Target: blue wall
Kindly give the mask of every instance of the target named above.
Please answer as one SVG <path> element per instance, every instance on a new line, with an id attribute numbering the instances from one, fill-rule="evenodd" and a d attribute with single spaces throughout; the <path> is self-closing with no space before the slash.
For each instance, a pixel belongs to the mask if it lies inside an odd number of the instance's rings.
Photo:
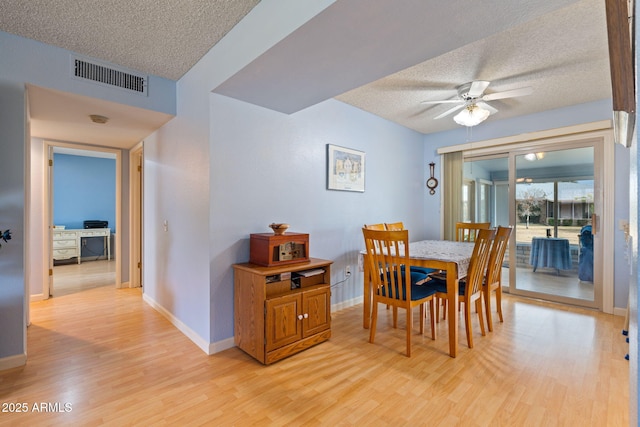
<path id="1" fill-rule="evenodd" d="M 84 220 L 107 220 L 113 234 L 115 230 L 115 215 L 116 163 L 114 159 L 81 156 L 55 153 L 54 157 L 53 182 L 54 187 L 53 216 L 53 225 L 64 225 L 68 229 L 82 229 Z M 86 245 L 83 249 L 82 256 L 97 256 L 103 254 L 103 238 L 92 238 L 86 240 Z"/>

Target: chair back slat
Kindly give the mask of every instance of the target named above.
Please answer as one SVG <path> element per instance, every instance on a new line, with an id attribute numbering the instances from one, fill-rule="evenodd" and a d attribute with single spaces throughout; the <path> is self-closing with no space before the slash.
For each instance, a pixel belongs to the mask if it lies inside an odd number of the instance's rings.
<path id="1" fill-rule="evenodd" d="M 456 241 L 470 242 L 474 242 L 476 240 L 479 230 L 486 229 L 490 228 L 490 222 L 469 223 L 471 222 L 457 222 L 456 225 Z"/>
<path id="2" fill-rule="evenodd" d="M 403 222 L 396 222 L 394 223 L 385 223 L 385 229 L 388 230 L 392 231 L 395 230 L 404 230 L 404 226 Z"/>
<path id="3" fill-rule="evenodd" d="M 385 230 L 385 224 L 383 223 L 380 223 L 376 224 L 366 224 L 365 223 L 364 228 L 374 230 Z"/>
<path id="4" fill-rule="evenodd" d="M 407 230 L 386 231 L 363 228 L 363 232 L 370 270 L 379 274 L 372 274 L 371 280 L 374 288 L 374 292 L 392 299 L 411 299 L 410 274 L 402 275 L 402 268 L 407 264 L 409 243 Z M 405 292 L 403 296 L 403 287 Z"/>
<path id="5" fill-rule="evenodd" d="M 497 229 L 488 263 L 486 278 L 486 284 L 490 285 L 501 281 L 502 266 L 512 229 L 511 227 L 503 227 L 501 226 Z"/>
<path id="6" fill-rule="evenodd" d="M 490 252 L 495 234 L 495 230 L 485 229 L 480 229 L 476 237 L 474 248 L 467 273 L 465 294 L 472 295 L 481 291 L 489 259 Z"/>

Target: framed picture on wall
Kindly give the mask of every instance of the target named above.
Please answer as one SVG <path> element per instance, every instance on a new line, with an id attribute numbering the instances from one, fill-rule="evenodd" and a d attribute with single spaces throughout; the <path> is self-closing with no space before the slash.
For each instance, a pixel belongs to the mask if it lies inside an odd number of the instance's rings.
<path id="1" fill-rule="evenodd" d="M 329 144 L 327 144 L 327 189 L 345 191 L 364 192 L 365 188 L 365 153 L 361 151 Z"/>

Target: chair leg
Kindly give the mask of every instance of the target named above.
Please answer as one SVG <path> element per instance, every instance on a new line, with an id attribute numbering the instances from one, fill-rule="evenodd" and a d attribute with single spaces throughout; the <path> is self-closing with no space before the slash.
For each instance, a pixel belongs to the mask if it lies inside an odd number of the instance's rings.
<path id="1" fill-rule="evenodd" d="M 501 302 L 502 292 L 502 288 L 501 284 L 499 284 L 497 289 L 496 290 L 496 304 L 500 322 L 503 322 L 502 304 Z"/>
<path id="2" fill-rule="evenodd" d="M 412 314 L 413 310 L 409 306 L 406 310 L 406 351 L 407 357 L 411 357 L 411 340 L 412 320 Z"/>
<path id="3" fill-rule="evenodd" d="M 393 309 L 393 327 L 394 329 L 397 328 L 397 323 L 398 307 L 394 306 Z"/>
<path id="4" fill-rule="evenodd" d="M 370 326 L 370 334 L 369 341 L 370 343 L 374 343 L 375 334 L 376 330 L 378 313 L 378 303 L 374 301 L 373 306 L 371 317 Z"/>
<path id="5" fill-rule="evenodd" d="M 482 311 L 482 294 L 480 294 L 480 296 L 475 302 L 476 307 L 476 311 L 478 315 L 481 331 L 482 336 L 485 336 L 486 334 L 485 330 L 484 319 Z"/>
<path id="6" fill-rule="evenodd" d="M 488 329 L 490 332 L 493 331 L 493 327 L 491 310 L 490 305 L 491 307 L 491 289 L 489 289 L 486 285 L 484 286 L 488 289 L 483 290 L 485 303 L 485 307 L 487 322 Z"/>
<path id="7" fill-rule="evenodd" d="M 436 314 L 435 316 L 436 308 L 436 302 L 434 297 L 430 301 L 430 319 L 432 335 L 432 340 L 436 340 Z"/>
<path id="8" fill-rule="evenodd" d="M 465 302 L 464 312 L 465 316 L 465 327 L 467 338 L 468 347 L 473 348 L 472 328 L 471 327 L 471 315 L 470 304 L 467 303 L 469 302 Z"/>
<path id="9" fill-rule="evenodd" d="M 423 335 L 424 333 L 424 327 L 425 309 L 425 304 L 420 304 L 420 334 Z"/>

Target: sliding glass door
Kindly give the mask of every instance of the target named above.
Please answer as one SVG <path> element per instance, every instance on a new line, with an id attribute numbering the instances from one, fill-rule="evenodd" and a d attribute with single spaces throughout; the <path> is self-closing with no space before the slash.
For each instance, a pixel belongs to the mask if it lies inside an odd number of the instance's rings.
<path id="1" fill-rule="evenodd" d="M 515 270 L 515 279 L 510 288 L 513 293 L 572 303 L 585 306 L 596 306 L 596 296 L 594 282 L 594 244 L 592 219 L 596 206 L 596 179 L 594 145 L 560 150 L 549 150 L 514 154 L 515 199 L 512 204 L 515 215 L 515 241 L 518 260 Z"/>
<path id="2" fill-rule="evenodd" d="M 516 294 L 589 307 L 601 307 L 602 292 L 598 259 L 601 259 L 601 245 L 591 220 L 601 211 L 599 166 L 596 159 L 601 158 L 601 145 L 586 141 L 581 143 L 537 145 L 527 150 L 514 149 L 506 153 L 465 158 L 464 178 L 469 188 L 474 188 L 473 197 L 468 197 L 471 202 L 463 206 L 470 221 L 491 222 L 492 226 L 509 225 L 514 227 L 503 270 L 503 288 L 507 291 Z"/>
<path id="3" fill-rule="evenodd" d="M 492 227 L 503 226 L 510 226 L 509 215 L 509 159 L 508 154 L 501 154 L 469 158 L 465 159 L 464 174 L 464 185 L 467 189 L 463 188 L 463 221 L 472 222 L 490 222 Z M 508 287 L 510 278 L 509 271 L 509 251 L 507 251 L 503 265 L 502 280 L 503 287 Z M 472 200 L 472 203 L 465 203 L 465 200 Z"/>

